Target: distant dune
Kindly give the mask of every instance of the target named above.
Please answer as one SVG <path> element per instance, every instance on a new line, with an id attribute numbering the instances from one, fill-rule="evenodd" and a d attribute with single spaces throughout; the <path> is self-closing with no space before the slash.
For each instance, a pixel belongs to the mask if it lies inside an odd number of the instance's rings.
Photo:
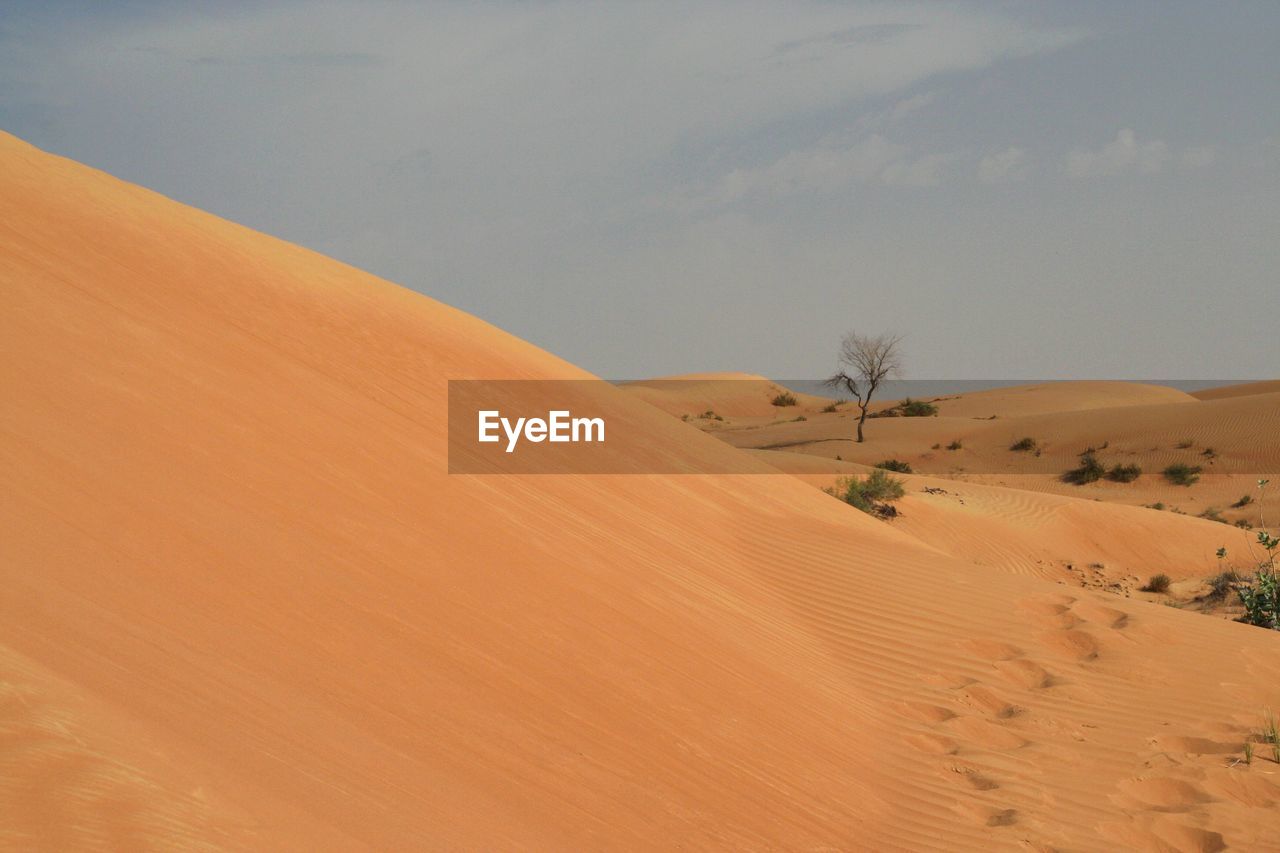
<path id="1" fill-rule="evenodd" d="M 775 414 L 779 416 L 825 406 L 833 400 L 810 395 L 796 393 L 762 376 L 743 373 L 700 373 L 629 382 L 622 385 L 622 389 L 670 414 L 694 417 L 710 412 L 723 417 L 760 417 Z M 795 402 L 787 406 L 773 406 L 772 401 L 788 394 Z"/>
<path id="2" fill-rule="evenodd" d="M 1233 397 L 1275 393 L 1280 392 L 1280 380 L 1272 380 L 1217 387 L 1195 392 L 1191 395 L 1202 400 L 1212 400 Z"/>
<path id="3" fill-rule="evenodd" d="M 0 844 L 13 849 L 467 849 L 1264 850 L 1280 835 L 1280 778 L 1268 757 L 1229 767 L 1266 706 L 1280 707 L 1278 638 L 1259 629 L 981 566 L 850 508 L 759 459 L 748 476 L 451 476 L 446 473 L 447 378 L 586 378 L 585 372 L 472 317 L 343 265 L 0 136 L 1 409 L 0 595 Z M 617 388 L 597 392 L 651 424 L 655 453 L 691 458 L 740 452 Z"/>
<path id="4" fill-rule="evenodd" d="M 1119 381 L 1081 381 L 1077 380 L 1006 387 L 969 393 L 938 401 L 940 415 L 957 417 L 985 417 L 995 414 L 1003 417 L 1127 406 L 1184 402 L 1194 402 L 1195 398 L 1185 392 L 1165 386 Z"/>

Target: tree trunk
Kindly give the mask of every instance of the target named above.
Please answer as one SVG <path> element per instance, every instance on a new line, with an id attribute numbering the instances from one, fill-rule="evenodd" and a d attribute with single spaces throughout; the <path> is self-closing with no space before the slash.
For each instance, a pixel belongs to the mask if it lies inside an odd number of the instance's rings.
<path id="1" fill-rule="evenodd" d="M 860 406 L 861 412 L 859 420 L 857 424 L 857 443 L 863 443 L 864 439 L 863 433 L 864 423 L 867 418 L 867 407 L 865 406 Z"/>

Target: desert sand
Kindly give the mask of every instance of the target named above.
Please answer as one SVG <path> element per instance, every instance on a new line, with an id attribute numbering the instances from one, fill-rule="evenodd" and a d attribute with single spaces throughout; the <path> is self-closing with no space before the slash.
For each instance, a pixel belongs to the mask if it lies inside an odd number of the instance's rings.
<path id="1" fill-rule="evenodd" d="M 651 425 L 655 454 L 700 464 L 727 454 L 758 473 L 744 475 L 483 477 L 446 474 L 446 380 L 462 378 L 585 378 L 590 375 L 475 318 L 351 268 L 0 135 L 0 340 L 3 346 L 0 674 L 0 844 L 11 849 L 444 849 L 1269 850 L 1280 837 L 1280 766 L 1260 750 L 1250 766 L 1235 761 L 1266 707 L 1280 707 L 1280 646 L 1272 632 L 1068 583 L 1036 560 L 1094 559 L 1139 573 L 1157 560 L 1125 537 L 1176 536 L 1160 548 L 1201 552 L 1222 525 L 1138 508 L 1111 514 L 1040 482 L 1040 492 L 966 482 L 964 506 L 913 494 L 902 520 L 883 523 L 821 493 L 806 477 L 834 477 L 836 467 L 786 473 L 795 453 L 744 450 L 848 424 L 846 412 L 750 431 L 779 441 L 741 441 L 733 425 L 709 435 L 624 390 L 599 385 L 610 404 Z M 1092 434 L 1103 416 L 1114 446 L 1145 436 L 1151 406 L 1166 416 L 1152 444 L 1188 436 L 1273 461 L 1275 444 L 1254 449 L 1254 420 L 1274 413 L 1274 394 L 1200 402 L 1144 396 L 1123 404 L 1025 416 L 1054 445 Z M 994 454 L 1001 424 L 954 415 L 930 423 Z M 873 421 L 880 446 L 918 450 L 913 418 Z M 977 552 L 977 537 L 1006 541 L 1002 552 Z"/>

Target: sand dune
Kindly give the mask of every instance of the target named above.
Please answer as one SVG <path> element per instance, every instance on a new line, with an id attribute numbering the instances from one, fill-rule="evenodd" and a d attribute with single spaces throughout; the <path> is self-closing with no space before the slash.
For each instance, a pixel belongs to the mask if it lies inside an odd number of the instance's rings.
<path id="1" fill-rule="evenodd" d="M 460 849 L 1209 849 L 1274 849 L 1280 789 L 1274 763 L 1227 767 L 1265 705 L 1280 706 L 1277 639 L 1265 631 L 972 566 L 836 502 L 790 475 L 494 478 L 445 474 L 446 378 L 583 378 L 583 372 L 478 320 L 349 268 L 0 136 L 0 255 L 2 367 L 0 538 L 0 680 L 10 687 L 0 765 L 0 841 L 11 848 Z M 695 458 L 736 451 L 621 391 L 601 386 L 611 403 L 651 420 L 656 451 Z"/>
<path id="2" fill-rule="evenodd" d="M 762 376 L 743 373 L 701 373 L 633 381 L 620 386 L 627 392 L 670 414 L 694 417 L 710 412 L 723 417 L 746 418 L 784 417 L 823 408 L 833 400 L 811 395 L 789 392 L 786 388 Z M 770 402 L 780 394 L 790 394 L 797 401 L 791 406 L 774 406 Z"/>
<path id="3" fill-rule="evenodd" d="M 1203 592 L 1204 580 L 1222 570 L 1215 551 L 1227 546 L 1232 554 L 1246 554 L 1254 533 L 1191 516 L 1006 487 L 914 474 L 893 474 L 907 485 L 907 495 L 894 505 L 900 512 L 891 527 L 950 555 L 990 569 L 1034 576 L 1073 586 L 1108 590 L 1122 595 L 1153 598 L 1139 589 L 1155 573 L 1169 574 L 1178 589 L 1193 594 Z M 796 475 L 818 488 L 830 487 L 842 474 L 864 476 L 872 469 L 855 463 L 830 461 L 817 456 L 779 451 L 752 451 L 773 466 Z"/>
<path id="4" fill-rule="evenodd" d="M 983 418 L 992 416 L 1005 417 L 1127 406 L 1194 402 L 1195 397 L 1171 387 L 1123 381 L 1095 381 L 1074 380 L 1007 387 L 968 393 L 938 400 L 937 405 L 941 416 Z"/>
<path id="5" fill-rule="evenodd" d="M 1258 394 L 1267 394 L 1280 392 L 1280 379 L 1231 385 L 1207 389 L 1191 394 L 1199 400 L 1213 400 L 1241 396 L 1246 396 Z"/>

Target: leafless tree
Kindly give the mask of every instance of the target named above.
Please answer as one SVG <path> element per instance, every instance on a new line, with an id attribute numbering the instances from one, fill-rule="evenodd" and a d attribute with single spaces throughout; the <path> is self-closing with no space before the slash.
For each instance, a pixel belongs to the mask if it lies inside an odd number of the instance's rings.
<path id="1" fill-rule="evenodd" d="M 840 370 L 826 381 L 828 385 L 846 391 L 856 399 L 860 410 L 860 416 L 857 423 L 857 442 L 864 442 L 864 424 L 868 414 L 868 407 L 873 394 L 887 378 L 900 374 L 902 365 L 900 347 L 903 337 L 897 334 L 883 334 L 872 337 L 851 332 L 843 338 L 839 355 Z"/>

